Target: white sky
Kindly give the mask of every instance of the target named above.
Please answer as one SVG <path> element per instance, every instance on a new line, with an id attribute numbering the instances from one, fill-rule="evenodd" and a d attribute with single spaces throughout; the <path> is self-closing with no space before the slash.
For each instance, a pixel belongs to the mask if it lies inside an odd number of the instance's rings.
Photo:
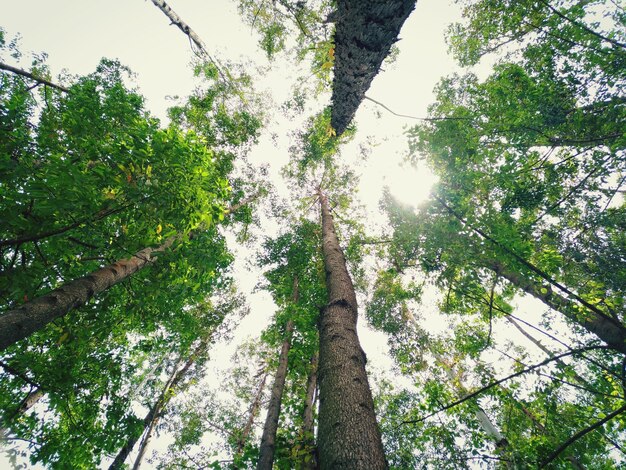
<path id="1" fill-rule="evenodd" d="M 170 102 L 166 97 L 177 95 L 183 97 L 189 94 L 193 85 L 190 63 L 192 55 L 188 40 L 176 27 L 168 25 L 168 20 L 150 1 L 144 0 L 0 0 L 0 25 L 6 30 L 8 40 L 17 33 L 22 34 L 21 51 L 46 51 L 53 78 L 65 68 L 69 73 L 82 75 L 92 72 L 102 57 L 117 58 L 137 74 L 136 82 L 147 101 L 147 108 L 162 119 Z M 400 53 L 397 61 L 377 76 L 367 94 L 398 113 L 425 117 L 427 105 L 433 101 L 432 89 L 440 78 L 454 69 L 453 61 L 447 54 L 443 36 L 445 26 L 459 17 L 458 8 L 442 0 L 420 0 L 401 32 Z M 347 159 L 357 154 L 358 145 L 369 137 L 376 143 L 367 162 L 360 165 L 363 172 L 359 194 L 372 221 L 382 220 L 378 205 L 384 185 L 389 185 L 396 196 L 405 202 L 415 204 L 427 196 L 435 178 L 424 168 L 399 167 L 408 148 L 403 128 L 416 122 L 394 116 L 370 102 L 364 101 L 357 114 L 358 137 L 341 154 Z M 221 59 L 249 58 L 262 66 L 268 65 L 257 48 L 256 39 L 249 28 L 240 22 L 234 0 L 169 0 L 169 5 L 201 36 L 211 54 Z M 252 163 L 269 163 L 274 176 L 287 161 L 289 121 L 280 118 L 276 108 L 273 129 L 266 129 L 259 145 L 249 157 Z M 270 90 L 277 107 L 286 99 L 296 77 L 285 64 L 276 63 L 266 77 L 258 77 L 261 87 Z M 273 305 L 267 294 L 259 293 L 250 297 L 251 314 L 243 323 L 239 338 L 249 332 L 258 333 L 273 313 Z M 388 369 L 390 363 L 384 354 L 386 341 L 381 334 L 365 329 L 361 320 L 359 334 L 370 363 L 368 367 L 378 370 Z M 237 264 L 241 276 L 241 291 L 248 292 L 257 283 L 258 273 L 245 267 L 245 260 L 239 259 Z M 270 138 L 270 131 L 279 134 L 278 147 Z M 21 65 L 26 68 L 30 58 L 25 54 Z M 220 354 L 230 354 L 232 346 Z M 5 57 L 10 64 L 20 65 Z"/>

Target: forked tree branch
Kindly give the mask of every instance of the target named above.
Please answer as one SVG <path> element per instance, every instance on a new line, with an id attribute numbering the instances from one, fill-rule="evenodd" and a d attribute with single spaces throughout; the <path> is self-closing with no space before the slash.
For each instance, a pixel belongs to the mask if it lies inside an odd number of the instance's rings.
<path id="1" fill-rule="evenodd" d="M 38 77 L 33 74 L 22 69 L 17 68 L 4 63 L 0 62 L 0 70 L 4 70 L 27 78 L 36 82 L 67 93 L 69 89 L 63 86 L 51 82 L 44 78 Z"/>

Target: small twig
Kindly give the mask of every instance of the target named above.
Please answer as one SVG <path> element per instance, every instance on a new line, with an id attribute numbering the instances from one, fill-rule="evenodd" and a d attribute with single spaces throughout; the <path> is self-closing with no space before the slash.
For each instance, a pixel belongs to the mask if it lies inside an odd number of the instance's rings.
<path id="1" fill-rule="evenodd" d="M 395 112 L 388 107 L 382 103 L 374 99 L 369 97 L 366 95 L 364 99 L 368 100 L 380 106 L 395 116 L 424 121 L 430 121 L 453 120 L 472 120 L 472 118 L 452 117 L 430 118 L 417 117 L 409 115 L 400 114 Z"/>

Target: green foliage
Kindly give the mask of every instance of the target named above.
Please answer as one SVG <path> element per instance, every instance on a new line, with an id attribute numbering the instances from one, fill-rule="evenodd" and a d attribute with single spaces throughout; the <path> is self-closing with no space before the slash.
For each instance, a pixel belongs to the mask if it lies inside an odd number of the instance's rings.
<path id="1" fill-rule="evenodd" d="M 0 231 L 2 308 L 9 308 L 152 245 L 157 246 L 176 234 L 178 241 L 155 262 L 77 311 L 61 318 L 4 353 L 5 370 L 0 379 L 2 415 L 12 436 L 29 442 L 31 462 L 66 468 L 94 468 L 104 456 L 116 453 L 129 435 L 135 434 L 140 420 L 131 412 L 132 397 L 128 392 L 143 373 L 146 352 L 158 357 L 173 349 L 183 356 L 200 334 L 224 320 L 207 309 L 195 310 L 213 290 L 229 286 L 227 271 L 232 260 L 217 224 L 222 221 L 234 195 L 229 178 L 236 149 L 255 137 L 259 120 L 242 112 L 233 117 L 224 106 L 204 107 L 202 116 L 191 104 L 179 114 L 193 114 L 193 125 L 203 132 L 192 130 L 188 122 L 173 123 L 165 129 L 143 109 L 143 98 L 123 85 L 129 70 L 115 61 L 103 60 L 94 74 L 77 79 L 66 94 L 45 89 L 38 96 L 22 78 L 2 72 L 0 90 L 0 189 L 3 199 L 0 215 L 5 222 Z M 35 385 L 46 394 L 34 413 L 16 414 L 16 406 Z M 224 90 L 214 93 L 207 92 L 215 101 Z"/>

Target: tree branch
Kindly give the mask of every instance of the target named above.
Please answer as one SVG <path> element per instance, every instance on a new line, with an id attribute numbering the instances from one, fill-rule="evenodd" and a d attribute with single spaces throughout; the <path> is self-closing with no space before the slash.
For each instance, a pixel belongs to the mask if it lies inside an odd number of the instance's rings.
<path id="1" fill-rule="evenodd" d="M 413 424 L 421 422 L 441 412 L 457 406 L 462 403 L 475 397 L 486 391 L 511 379 L 532 371 L 564 357 L 572 355 L 576 355 L 589 350 L 607 349 L 607 346 L 598 346 L 589 346 L 562 353 L 551 358 L 548 358 L 541 362 L 532 366 L 527 367 L 520 371 L 493 382 L 473 392 L 466 396 L 447 405 L 436 411 L 418 419 L 401 421 L 401 424 Z"/>
<path id="2" fill-rule="evenodd" d="M 590 426 L 583 429 L 571 437 L 560 446 L 553 452 L 541 463 L 540 468 L 544 468 L 552 462 L 568 447 L 573 443 L 587 434 L 600 427 L 612 419 L 625 411 L 626 411 L 626 404 L 621 407 Z"/>
<path id="3" fill-rule="evenodd" d="M 64 92 L 68 92 L 70 90 L 63 86 L 54 83 L 42 78 L 36 76 L 31 73 L 21 69 L 0 62 L 0 70 L 4 70 L 30 79 L 39 83 Z"/>

